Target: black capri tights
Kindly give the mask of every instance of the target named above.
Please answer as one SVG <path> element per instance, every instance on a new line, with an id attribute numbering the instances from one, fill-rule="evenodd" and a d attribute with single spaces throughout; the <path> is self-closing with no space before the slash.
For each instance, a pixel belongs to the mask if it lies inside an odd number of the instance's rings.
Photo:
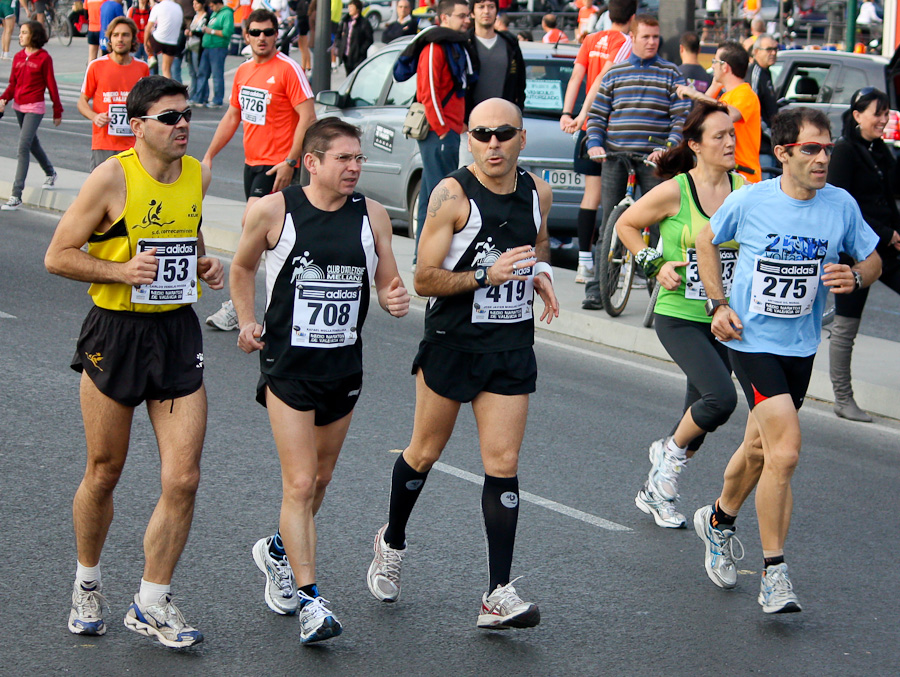
<path id="1" fill-rule="evenodd" d="M 690 409 L 694 422 L 706 432 L 712 432 L 727 421 L 737 405 L 737 393 L 731 378 L 731 371 L 727 348 L 714 337 L 707 323 L 655 314 L 656 333 L 667 352 L 687 376 L 687 386 L 683 411 Z M 701 447 L 705 437 L 705 433 L 689 443 L 688 449 L 695 451 Z"/>

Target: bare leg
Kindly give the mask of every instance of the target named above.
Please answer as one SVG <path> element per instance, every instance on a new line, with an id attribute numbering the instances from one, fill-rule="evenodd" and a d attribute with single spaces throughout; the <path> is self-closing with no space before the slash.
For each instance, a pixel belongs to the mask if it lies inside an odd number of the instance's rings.
<path id="1" fill-rule="evenodd" d="M 420 369 L 416 377 L 416 404 L 413 433 L 409 446 L 403 452 L 404 460 L 416 471 L 422 473 L 427 472 L 439 458 L 453 431 L 460 407 L 460 403 L 441 396 L 428 387 Z"/>
<path id="2" fill-rule="evenodd" d="M 527 418 L 529 399 L 529 395 L 505 396 L 482 391 L 473 402 L 473 409 L 478 427 L 482 458 L 486 474 L 497 477 L 513 477 L 517 474 L 519 452 L 523 440 Z"/>
<path id="3" fill-rule="evenodd" d="M 161 53 L 159 56 L 160 65 L 161 69 L 161 74 L 169 79 L 173 76 L 171 71 L 173 62 L 174 62 L 174 57 L 165 53 Z"/>
<path id="4" fill-rule="evenodd" d="M 725 480 L 722 493 L 719 499 L 719 506 L 725 512 L 731 515 L 736 515 L 750 494 L 756 487 L 763 469 L 764 459 L 761 439 L 755 418 L 750 414 L 746 425 L 744 440 L 730 460 L 726 468 L 724 476 Z"/>
<path id="5" fill-rule="evenodd" d="M 170 584 L 173 572 L 186 543 L 192 522 L 195 498 L 200 478 L 200 459 L 205 436 L 207 416 L 207 403 L 205 387 L 201 387 L 198 391 L 174 401 L 147 401 L 148 413 L 156 435 L 161 461 L 161 495 L 148 524 L 144 537 L 145 567 L 143 576 L 146 581 L 164 585 Z"/>
<path id="6" fill-rule="evenodd" d="M 305 71 L 311 70 L 311 58 L 309 44 L 309 36 L 298 36 L 298 47 L 301 53 L 301 68 Z"/>
<path id="7" fill-rule="evenodd" d="M 585 175 L 585 190 L 580 205 L 580 209 L 586 209 L 595 211 L 599 208 L 601 199 L 601 176 Z"/>
<path id="8" fill-rule="evenodd" d="M 97 58 L 99 53 L 99 45 L 89 44 L 89 62 L 91 62 Z"/>
<path id="9" fill-rule="evenodd" d="M 706 431 L 699 427 L 693 420 L 690 408 L 688 408 L 678 425 L 673 436 L 675 443 L 681 448 L 685 448 L 688 444 Z M 690 458 L 694 455 L 695 450 L 688 449 L 685 457 Z"/>
<path id="10" fill-rule="evenodd" d="M 86 566 L 95 566 L 99 563 L 101 552 L 114 514 L 113 494 L 126 460 L 133 412 L 133 408 L 119 404 L 99 391 L 87 375 L 82 373 L 80 387 L 80 396 L 87 446 L 87 463 L 85 473 L 73 500 L 73 520 L 79 562 Z"/>

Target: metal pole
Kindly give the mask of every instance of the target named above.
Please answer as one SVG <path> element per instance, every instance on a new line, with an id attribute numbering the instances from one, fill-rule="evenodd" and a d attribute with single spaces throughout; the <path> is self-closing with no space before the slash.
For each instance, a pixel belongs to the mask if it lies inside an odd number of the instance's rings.
<path id="1" fill-rule="evenodd" d="M 311 86 L 316 93 L 331 88 L 331 62 L 329 50 L 331 43 L 332 26 L 331 21 L 331 6 L 332 0 L 317 0 L 317 5 L 315 27 L 315 44 L 313 52 L 313 69 Z"/>
<path id="2" fill-rule="evenodd" d="M 847 27 L 845 39 L 845 51 L 850 52 L 854 51 L 856 41 L 855 37 L 856 33 L 857 4 L 857 0 L 847 0 Z"/>

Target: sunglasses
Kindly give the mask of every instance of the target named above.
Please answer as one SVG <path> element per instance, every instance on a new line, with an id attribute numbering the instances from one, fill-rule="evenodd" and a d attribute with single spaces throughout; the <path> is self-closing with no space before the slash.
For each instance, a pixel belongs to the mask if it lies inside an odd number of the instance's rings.
<path id="1" fill-rule="evenodd" d="M 183 117 L 186 122 L 190 122 L 192 115 L 192 109 L 189 107 L 181 111 L 168 111 L 154 115 L 139 116 L 139 119 L 150 119 L 155 120 L 165 125 L 172 126 L 176 125 Z"/>
<path id="2" fill-rule="evenodd" d="M 248 29 L 247 33 L 252 37 L 258 37 L 261 35 L 268 37 L 273 37 L 276 33 L 276 28 L 266 28 L 264 29 Z"/>
<path id="3" fill-rule="evenodd" d="M 817 156 L 823 149 L 827 156 L 831 156 L 834 150 L 834 143 L 823 144 L 814 142 L 807 142 L 803 143 L 797 143 L 783 144 L 782 147 L 786 148 L 798 146 L 800 153 L 809 156 Z"/>
<path id="4" fill-rule="evenodd" d="M 876 87 L 869 86 L 858 90 L 852 95 L 850 102 L 850 107 L 853 108 L 862 98 L 867 97 L 879 91 Z"/>
<path id="5" fill-rule="evenodd" d="M 508 141 L 516 136 L 518 132 L 522 131 L 522 128 L 514 127 L 510 125 L 503 125 L 495 128 L 483 127 L 476 127 L 469 130 L 469 134 L 475 139 L 480 142 L 486 143 L 490 142 L 491 138 L 495 136 L 499 142 L 504 142 Z"/>

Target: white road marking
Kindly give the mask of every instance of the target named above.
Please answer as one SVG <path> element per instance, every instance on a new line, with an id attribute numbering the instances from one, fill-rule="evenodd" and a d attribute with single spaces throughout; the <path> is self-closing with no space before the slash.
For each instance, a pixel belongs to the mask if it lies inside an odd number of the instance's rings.
<path id="1" fill-rule="evenodd" d="M 9 314 L 0 311 L 0 319 L 17 319 L 16 316 Z"/>

